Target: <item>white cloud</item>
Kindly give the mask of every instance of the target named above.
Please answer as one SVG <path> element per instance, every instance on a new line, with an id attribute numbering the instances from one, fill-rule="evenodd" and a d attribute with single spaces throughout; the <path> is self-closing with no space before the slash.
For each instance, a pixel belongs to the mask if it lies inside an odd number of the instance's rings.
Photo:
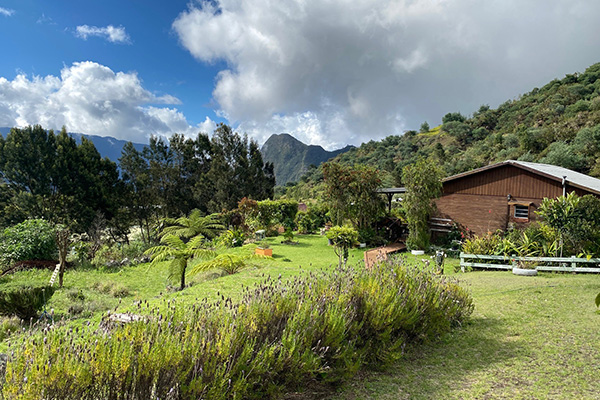
<path id="1" fill-rule="evenodd" d="M 600 2 L 548 0 L 508 0 L 483 2 L 475 0 L 341 0 L 319 1 L 289 0 L 214 0 L 194 2 L 172 23 L 182 45 L 201 62 L 225 61 L 227 65 L 217 76 L 213 94 L 221 115 L 260 138 L 284 131 L 295 132 L 298 138 L 331 147 L 335 144 L 358 143 L 419 127 L 424 120 L 437 125 L 445 113 L 457 111 L 469 114 L 485 103 L 494 106 L 566 73 L 581 71 L 597 60 L 597 50 L 600 45 Z"/>
<path id="2" fill-rule="evenodd" d="M 57 24 L 51 17 L 47 16 L 43 13 L 42 14 L 37 20 L 36 23 L 39 24 L 57 25 Z"/>
<path id="3" fill-rule="evenodd" d="M 0 7 L 0 14 L 1 14 L 5 16 L 12 16 L 15 12 L 14 10 L 5 8 L 4 7 Z"/>
<path id="4" fill-rule="evenodd" d="M 129 36 L 126 32 L 124 27 L 115 27 L 111 25 L 104 27 L 100 27 L 84 25 L 76 27 L 75 35 L 85 40 L 89 37 L 99 37 L 104 38 L 110 42 L 115 43 L 122 43 L 127 44 L 131 43 Z"/>
<path id="5" fill-rule="evenodd" d="M 113 72 L 109 67 L 88 61 L 76 63 L 69 67 L 64 67 L 59 77 L 50 75 L 45 77 L 36 76 L 29 78 L 23 74 L 18 75 L 12 81 L 0 76 L 0 126 L 24 126 L 34 124 L 40 124 L 46 128 L 60 129 L 65 124 L 69 131 L 104 136 L 110 136 L 144 143 L 150 135 L 159 135 L 168 136 L 176 132 L 193 137 L 199 132 L 214 125 L 209 118 L 196 126 L 192 126 L 176 108 L 155 106 L 159 104 L 179 104 L 179 100 L 171 96 L 157 96 L 145 89 L 136 73 Z"/>

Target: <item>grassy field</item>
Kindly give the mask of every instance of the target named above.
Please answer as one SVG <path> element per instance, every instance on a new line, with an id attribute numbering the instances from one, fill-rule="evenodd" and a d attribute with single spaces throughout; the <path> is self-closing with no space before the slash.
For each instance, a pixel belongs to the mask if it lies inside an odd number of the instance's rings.
<path id="1" fill-rule="evenodd" d="M 542 274 L 537 277 L 518 277 L 506 272 L 477 272 L 453 274 L 458 260 L 448 258 L 444 272 L 455 275 L 473 294 L 475 311 L 469 323 L 435 342 L 427 343 L 410 353 L 387 371 L 366 372 L 334 391 L 311 388 L 300 394 L 290 394 L 288 398 L 353 399 L 580 399 L 600 399 L 598 334 L 600 330 L 600 315 L 595 313 L 594 297 L 600 290 L 600 278 L 596 275 Z M 175 299 L 178 304 L 190 304 L 203 297 L 214 299 L 222 295 L 238 299 L 244 286 L 250 286 L 268 276 L 285 279 L 305 271 L 317 270 L 338 262 L 325 237 L 314 235 L 297 235 L 297 245 L 281 245 L 281 238 L 269 238 L 274 254 L 273 260 L 260 262 L 234 275 L 223 276 L 213 271 L 189 277 L 190 287 L 181 293 L 167 290 L 168 279 L 165 266 L 150 267 L 146 264 L 113 270 L 79 269 L 68 271 L 65 276 L 65 288 L 57 292 L 49 302 L 48 309 L 53 308 L 57 316 L 67 319 L 69 324 L 82 324 L 88 320 L 97 321 L 106 310 L 124 311 L 132 308 L 134 302 L 144 299 L 159 305 L 168 299 Z M 0 284 L 16 281 L 47 281 L 52 271 L 27 271 L 3 278 Z M 351 263 L 362 259 L 362 249 L 353 249 L 351 253 Z M 423 257 L 405 255 L 407 262 L 422 263 Z M 255 246 L 249 245 L 233 252 L 252 252 Z"/>
<path id="2" fill-rule="evenodd" d="M 596 314 L 593 301 L 600 288 L 600 278 L 596 275 L 542 274 L 537 277 L 519 277 L 506 272 L 485 272 L 462 273 L 459 278 L 471 290 L 475 304 L 475 311 L 470 323 L 446 336 L 436 343 L 430 343 L 409 354 L 389 371 L 365 373 L 359 380 L 350 383 L 328 399 L 600 399 L 600 394 L 600 347 L 598 341 L 600 329 L 600 315 Z"/>
<path id="3" fill-rule="evenodd" d="M 108 269 L 78 268 L 65 271 L 64 287 L 56 292 L 47 305 L 47 310 L 53 310 L 57 319 L 78 320 L 85 321 L 89 319 L 98 320 L 104 312 L 109 310 L 126 311 L 135 301 L 146 300 L 160 304 L 165 300 L 175 298 L 179 304 L 193 303 L 197 298 L 206 297 L 214 299 L 223 294 L 235 300 L 240 296 L 243 286 L 250 286 L 264 279 L 265 276 L 288 278 L 304 271 L 314 271 L 337 263 L 337 257 L 323 235 L 296 235 L 296 244 L 281 244 L 282 238 L 278 237 L 267 239 L 273 249 L 273 259 L 254 261 L 249 267 L 236 274 L 223 276 L 217 270 L 188 276 L 187 282 L 192 286 L 183 291 L 168 290 L 168 286 L 178 284 L 168 280 L 167 262 L 152 267 L 148 264 Z M 52 271 L 48 270 L 32 270 L 20 272 L 0 278 L 0 286 L 20 283 L 44 283 L 49 281 Z M 227 252 L 252 254 L 256 245 L 251 244 Z M 350 263 L 363 259 L 363 250 L 353 249 L 350 253 Z"/>

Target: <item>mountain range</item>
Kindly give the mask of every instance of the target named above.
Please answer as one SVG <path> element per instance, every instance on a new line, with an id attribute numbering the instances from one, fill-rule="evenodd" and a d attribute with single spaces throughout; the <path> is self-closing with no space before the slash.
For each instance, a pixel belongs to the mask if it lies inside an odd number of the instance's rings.
<path id="1" fill-rule="evenodd" d="M 81 142 L 81 137 L 83 136 L 92 141 L 94 145 L 102 157 L 108 157 L 111 161 L 118 162 L 118 160 L 121 156 L 122 147 L 129 141 L 117 139 L 112 137 L 104 137 L 79 133 L 70 132 L 69 134 L 79 143 Z M 11 127 L 0 127 L 0 135 L 5 137 L 10 131 Z M 133 143 L 134 147 L 139 151 L 143 150 L 145 144 Z M 58 133 L 59 131 L 54 132 Z"/>
<path id="2" fill-rule="evenodd" d="M 283 186 L 290 181 L 297 181 L 302 175 L 306 173 L 311 165 L 318 166 L 329 159 L 354 148 L 350 146 L 334 151 L 326 151 L 321 146 L 307 145 L 288 134 L 283 133 L 273 135 L 266 141 L 261 150 L 264 162 L 273 162 L 277 185 Z M 116 163 L 121 156 L 121 151 L 127 141 L 109 137 L 104 137 L 71 132 L 70 135 L 80 143 L 82 135 L 91 140 L 102 157 L 107 157 Z M 10 131 L 11 127 L 0 127 L 0 136 L 6 136 Z M 133 143 L 137 151 L 142 151 L 145 144 Z"/>
<path id="3" fill-rule="evenodd" d="M 286 133 L 274 134 L 264 143 L 261 149 L 264 162 L 273 162 L 277 186 L 282 186 L 289 182 L 297 181 L 301 176 L 307 172 L 312 164 L 316 167 L 330 159 L 348 151 L 355 147 L 350 145 L 334 151 L 328 151 L 317 145 L 306 145 L 292 136 Z"/>

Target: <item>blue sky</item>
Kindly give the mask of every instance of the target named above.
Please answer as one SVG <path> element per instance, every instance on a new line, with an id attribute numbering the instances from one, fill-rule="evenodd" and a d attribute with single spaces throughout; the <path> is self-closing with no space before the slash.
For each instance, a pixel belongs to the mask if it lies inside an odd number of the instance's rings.
<path id="1" fill-rule="evenodd" d="M 0 126 L 16 126 L 39 123 L 48 128 L 66 127 L 72 131 L 144 142 L 150 134 L 170 136 L 174 131 L 193 136 L 199 131 L 211 132 L 217 122 L 225 122 L 263 143 L 272 133 L 288 132 L 306 143 L 319 144 L 331 149 L 417 129 L 423 120 L 435 127 L 445 113 L 459 111 L 469 115 L 483 103 L 494 107 L 529 90 L 600 61 L 600 2 L 583 0 L 451 0 L 337 0 L 323 1 L 237 0 L 189 1 L 126 0 L 116 1 L 0 0 Z"/>
<path id="2" fill-rule="evenodd" d="M 144 88 L 158 95 L 170 94 L 181 101 L 176 107 L 187 116 L 192 126 L 202 122 L 208 117 L 213 121 L 227 122 L 216 115 L 214 106 L 211 102 L 211 94 L 216 74 L 222 67 L 221 62 L 211 63 L 199 63 L 179 43 L 178 38 L 171 26 L 176 17 L 187 8 L 187 1 L 119 1 L 105 0 L 67 1 L 63 0 L 41 1 L 19 0 L 1 2 L 0 7 L 12 11 L 12 15 L 0 15 L 0 35 L 5 39 L 0 44 L 2 59 L 0 63 L 0 76 L 12 81 L 18 74 L 25 74 L 29 77 L 38 76 L 59 75 L 62 68 L 83 61 L 92 61 L 108 67 L 114 71 L 136 72 Z M 112 42 L 101 36 L 88 36 L 86 40 L 76 35 L 77 27 L 83 25 L 99 27 L 113 26 L 124 29 L 129 39 L 125 42 Z"/>

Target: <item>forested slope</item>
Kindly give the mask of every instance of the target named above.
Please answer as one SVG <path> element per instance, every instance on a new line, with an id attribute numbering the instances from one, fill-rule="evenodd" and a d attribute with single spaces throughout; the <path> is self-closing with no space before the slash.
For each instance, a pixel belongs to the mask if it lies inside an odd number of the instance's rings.
<path id="1" fill-rule="evenodd" d="M 413 162 L 419 157 L 430 157 L 442 166 L 446 175 L 450 175 L 509 159 L 555 164 L 600 178 L 600 62 L 591 66 L 583 73 L 568 74 L 562 79 L 556 79 L 543 86 L 504 103 L 494 110 L 484 104 L 468 118 L 458 113 L 449 113 L 444 116 L 442 125 L 432 130 L 410 131 L 401 136 L 390 136 L 380 141 L 371 141 L 336 157 L 335 161 L 350 165 L 359 163 L 376 166 L 382 171 L 384 186 L 402 185 L 401 171 L 405 165 Z M 301 198 L 316 191 L 322 176 L 321 168 L 308 171 L 296 186 L 288 185 L 287 196 Z"/>

